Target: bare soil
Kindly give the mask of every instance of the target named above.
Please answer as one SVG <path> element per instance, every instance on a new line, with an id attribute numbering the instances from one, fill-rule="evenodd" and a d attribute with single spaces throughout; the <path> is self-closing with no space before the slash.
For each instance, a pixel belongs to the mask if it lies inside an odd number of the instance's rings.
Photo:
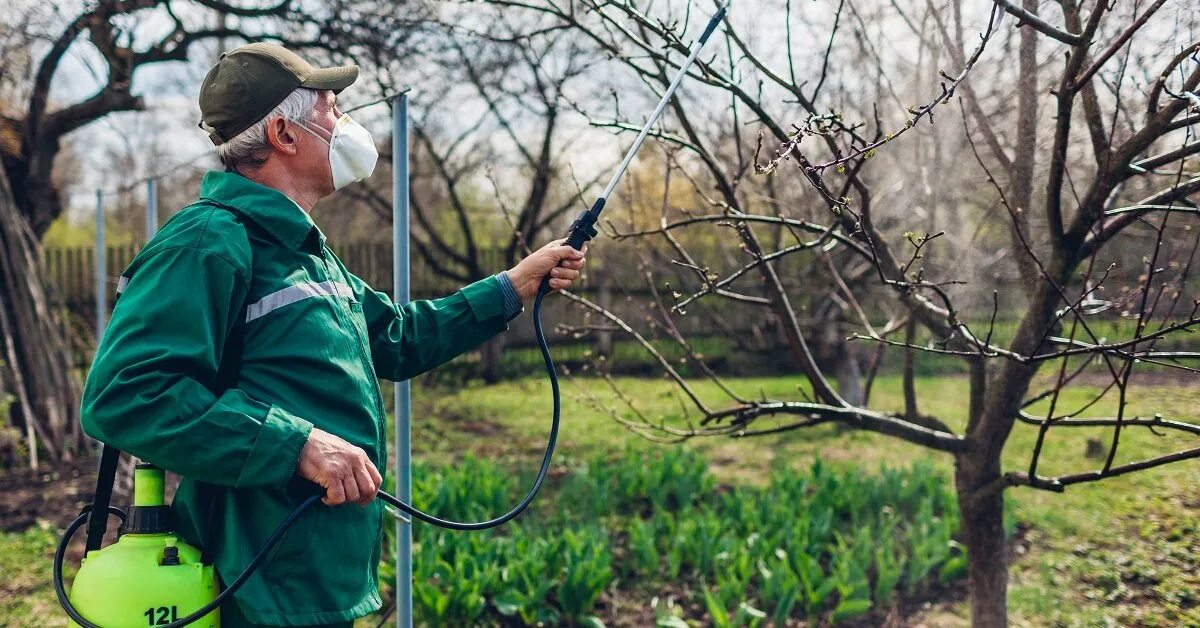
<path id="1" fill-rule="evenodd" d="M 0 530 L 17 532 L 24 530 L 36 524 L 39 518 L 59 527 L 65 526 L 78 515 L 83 507 L 91 501 L 95 487 L 96 459 L 89 458 L 69 462 L 57 463 L 52 469 L 45 465 L 39 470 L 17 469 L 0 472 Z M 115 492 L 113 501 L 116 506 L 122 504 L 129 499 L 127 495 Z"/>

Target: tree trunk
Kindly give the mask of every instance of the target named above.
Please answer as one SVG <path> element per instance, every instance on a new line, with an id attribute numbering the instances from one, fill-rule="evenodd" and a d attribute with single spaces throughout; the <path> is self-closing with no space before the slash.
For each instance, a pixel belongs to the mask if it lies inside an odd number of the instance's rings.
<path id="1" fill-rule="evenodd" d="M 607 311 L 613 311 L 613 303 L 610 279 L 608 273 L 601 269 L 593 275 L 597 289 L 596 303 Z M 602 331 L 597 334 L 596 355 L 605 359 L 603 371 L 607 372 L 607 368 L 611 368 L 611 360 L 613 353 L 613 331 Z"/>
<path id="2" fill-rule="evenodd" d="M 849 346 L 846 342 L 842 341 L 841 351 L 837 358 L 836 371 L 836 377 L 838 392 L 846 402 L 855 405 L 863 405 L 865 396 L 863 382 L 863 374 L 860 363 L 860 357 L 856 347 Z"/>
<path id="3" fill-rule="evenodd" d="M 505 334 L 499 334 L 480 346 L 481 356 L 481 374 L 485 382 L 494 383 L 499 382 L 503 375 L 503 351 L 505 343 Z"/>
<path id="4" fill-rule="evenodd" d="M 1038 364 L 1003 361 L 990 376 L 981 363 L 972 365 L 970 383 L 970 410 L 967 431 L 968 449 L 956 457 L 956 490 L 968 560 L 968 580 L 972 621 L 976 628 L 1002 627 L 1007 625 L 1007 543 L 1003 527 L 1003 490 L 999 486 L 1001 475 L 1001 455 Z M 1044 282 L 1036 293 L 1021 321 L 1010 349 L 1022 355 L 1036 355 L 1053 321 L 1057 294 L 1052 282 Z M 1060 284 L 1066 282 L 1065 264 L 1055 259 L 1049 266 L 1050 275 Z"/>
<path id="5" fill-rule="evenodd" d="M 1003 491 L 998 489 L 980 497 L 975 496 L 980 487 L 988 486 L 999 477 L 999 460 L 984 461 L 976 460 L 968 453 L 958 459 L 956 467 L 956 483 L 963 538 L 968 558 L 968 585 L 972 625 L 976 628 L 996 628 L 1007 626 L 1007 597 L 1008 565 L 1007 546 L 1003 526 Z"/>
<path id="6" fill-rule="evenodd" d="M 7 420 L 24 433 L 31 466 L 36 467 L 39 453 L 44 452 L 50 460 L 71 459 L 78 450 L 83 440 L 78 418 L 79 384 L 74 374 L 74 365 L 60 324 L 45 294 L 45 274 L 42 267 L 38 240 L 13 198 L 7 177 L 0 171 L 0 360 L 8 371 L 8 376 L 0 379 L 15 400 Z"/>

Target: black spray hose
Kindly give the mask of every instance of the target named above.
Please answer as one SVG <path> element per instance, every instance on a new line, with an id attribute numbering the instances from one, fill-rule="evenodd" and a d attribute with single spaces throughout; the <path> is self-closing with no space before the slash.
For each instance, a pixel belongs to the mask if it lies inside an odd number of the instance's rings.
<path id="1" fill-rule="evenodd" d="M 540 489 L 547 474 L 556 445 L 560 422 L 560 393 L 556 371 L 542 327 L 541 314 L 542 300 L 549 290 L 548 276 L 541 284 L 533 306 L 534 331 L 551 381 L 553 410 L 550 434 L 544 456 L 536 478 L 526 496 L 513 508 L 501 516 L 482 522 L 459 522 L 442 519 L 426 513 L 383 491 L 378 491 L 377 498 L 426 523 L 447 529 L 465 531 L 481 530 L 499 526 L 513 519 L 528 507 Z M 180 628 L 201 619 L 220 606 L 239 590 L 258 568 L 301 514 L 321 498 L 322 494 L 314 494 L 306 499 L 283 520 L 243 571 L 214 599 L 193 613 L 163 626 L 162 628 Z M 102 628 L 83 618 L 71 603 L 66 592 L 63 577 L 63 565 L 69 542 L 76 532 L 88 522 L 91 509 L 89 504 L 66 529 L 55 554 L 53 566 L 53 584 L 60 604 L 72 620 L 84 628 Z M 124 521 L 125 513 L 114 507 L 108 507 L 108 513 L 117 515 Z"/>
<path id="2" fill-rule="evenodd" d="M 496 527 L 510 521 L 528 507 L 540 489 L 548 472 L 557 441 L 559 431 L 561 407 L 559 385 L 555 366 L 543 331 L 541 312 L 542 302 L 549 289 L 549 275 L 540 285 L 533 307 L 533 322 L 535 334 L 544 361 L 551 386 L 553 409 L 550 433 L 541 465 L 531 487 L 523 499 L 507 513 L 487 521 L 468 523 L 445 520 L 426 513 L 382 491 L 377 494 L 379 498 L 413 517 L 429 524 L 447 529 L 463 531 L 474 531 Z"/>

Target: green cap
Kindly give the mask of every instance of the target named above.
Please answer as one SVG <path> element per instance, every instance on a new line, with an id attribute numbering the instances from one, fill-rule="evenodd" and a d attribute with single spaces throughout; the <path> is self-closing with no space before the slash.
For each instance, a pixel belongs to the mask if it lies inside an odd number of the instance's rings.
<path id="1" fill-rule="evenodd" d="M 302 87 L 317 90 L 331 90 L 337 93 L 352 84 L 358 78 L 359 68 L 356 64 L 327 68 L 315 68 L 295 53 L 277 44 L 259 42 L 246 45 L 224 53 L 205 77 L 199 95 L 201 114 L 200 127 L 207 132 L 215 145 L 224 143 L 263 118 L 296 89 Z"/>

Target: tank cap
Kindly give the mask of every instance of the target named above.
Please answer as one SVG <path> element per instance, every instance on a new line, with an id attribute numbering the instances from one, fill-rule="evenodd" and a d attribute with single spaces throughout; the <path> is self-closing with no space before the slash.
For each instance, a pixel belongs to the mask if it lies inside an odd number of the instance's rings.
<path id="1" fill-rule="evenodd" d="M 170 532 L 174 529 L 171 509 L 167 506 L 135 506 L 131 507 L 126 521 L 121 530 L 121 534 L 152 534 Z"/>

